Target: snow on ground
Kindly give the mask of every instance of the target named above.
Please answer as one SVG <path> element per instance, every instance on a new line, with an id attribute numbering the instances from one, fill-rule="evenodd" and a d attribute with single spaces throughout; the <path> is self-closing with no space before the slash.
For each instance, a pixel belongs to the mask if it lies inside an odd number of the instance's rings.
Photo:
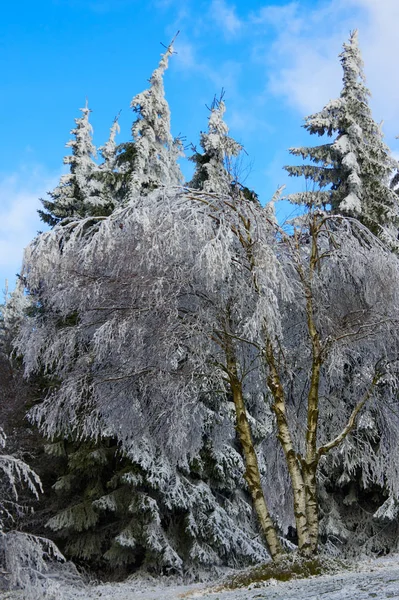
<path id="1" fill-rule="evenodd" d="M 326 575 L 307 579 L 284 582 L 270 581 L 262 587 L 244 588 L 232 591 L 218 591 L 209 585 L 199 584 L 174 586 L 167 583 L 161 583 L 155 579 L 138 580 L 114 584 L 102 584 L 81 590 L 73 589 L 60 589 L 56 583 L 53 590 L 41 597 L 46 600 L 196 600 L 344 600 L 399 599 L 399 555 L 374 560 L 363 561 L 357 565 L 356 570 L 346 571 L 333 575 Z M 2 600 L 30 600 L 34 596 L 13 592 L 1 596 Z"/>

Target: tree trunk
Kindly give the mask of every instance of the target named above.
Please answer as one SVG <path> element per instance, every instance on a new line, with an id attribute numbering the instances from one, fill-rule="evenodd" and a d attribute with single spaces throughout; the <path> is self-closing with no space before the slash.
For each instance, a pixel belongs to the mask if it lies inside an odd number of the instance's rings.
<path id="1" fill-rule="evenodd" d="M 257 457 L 254 446 L 250 427 L 247 416 L 242 390 L 242 384 L 238 376 L 237 366 L 233 348 L 229 339 L 226 346 L 227 368 L 236 414 L 236 428 L 243 451 L 246 468 L 244 476 L 248 486 L 256 513 L 272 559 L 276 562 L 284 553 L 275 526 L 268 510 L 262 487 Z"/>
<path id="2" fill-rule="evenodd" d="M 312 548 L 309 531 L 306 487 L 301 466 L 294 449 L 291 435 L 286 415 L 284 392 L 279 376 L 275 362 L 273 348 L 270 340 L 267 340 L 266 347 L 266 360 L 269 367 L 268 386 L 272 394 L 274 402 L 272 408 L 276 416 L 278 435 L 278 439 L 284 452 L 291 481 L 294 500 L 294 513 L 298 538 L 298 546 L 301 553 L 305 556 L 310 556 L 312 553 Z"/>
<path id="3" fill-rule="evenodd" d="M 317 488 L 317 481 L 316 476 L 317 466 L 317 462 L 309 465 L 305 462 L 302 469 L 305 485 L 306 507 L 306 512 L 310 545 L 310 553 L 313 555 L 317 554 L 318 548 L 319 524 L 319 514 Z"/>
<path id="4" fill-rule="evenodd" d="M 319 387 L 321 362 L 319 358 L 320 355 L 318 337 L 315 336 L 316 341 L 313 346 L 313 351 L 312 374 L 308 398 L 308 411 L 306 441 L 306 454 L 305 458 L 302 462 L 302 471 L 305 484 L 306 506 L 306 510 L 311 550 L 312 554 L 316 554 L 318 545 L 319 522 L 316 473 L 319 459 L 319 454 L 317 448 L 317 433 L 319 413 Z"/>

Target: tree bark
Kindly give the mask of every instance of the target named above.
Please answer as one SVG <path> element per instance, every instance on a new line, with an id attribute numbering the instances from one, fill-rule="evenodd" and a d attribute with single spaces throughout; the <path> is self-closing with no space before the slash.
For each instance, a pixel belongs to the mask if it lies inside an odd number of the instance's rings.
<path id="1" fill-rule="evenodd" d="M 318 467 L 319 455 L 317 447 L 317 432 L 319 413 L 319 397 L 320 365 L 319 355 L 315 347 L 319 344 L 314 341 L 312 364 L 312 374 L 310 388 L 308 396 L 308 410 L 306 440 L 306 451 L 305 458 L 302 462 L 302 471 L 305 485 L 306 505 L 306 511 L 311 552 L 313 554 L 317 553 L 319 528 L 319 515 L 316 472 Z"/>
<path id="2" fill-rule="evenodd" d="M 226 346 L 227 370 L 235 407 L 236 415 L 236 428 L 243 451 L 246 468 L 244 476 L 248 486 L 256 513 L 272 559 L 275 561 L 282 557 L 284 553 L 273 521 L 268 510 L 261 483 L 258 461 L 254 446 L 250 427 L 247 416 L 242 390 L 242 384 L 238 376 L 237 364 L 231 340 L 227 340 Z"/>
<path id="3" fill-rule="evenodd" d="M 266 346 L 266 360 L 269 367 L 268 386 L 272 394 L 274 402 L 272 408 L 276 416 L 278 433 L 278 438 L 284 452 L 291 481 L 294 500 L 294 513 L 298 538 L 298 546 L 301 553 L 305 556 L 310 556 L 312 551 L 309 533 L 308 522 L 307 499 L 305 483 L 298 457 L 294 449 L 291 435 L 286 415 L 285 399 L 284 392 L 276 366 L 273 349 L 271 342 L 267 339 Z"/>
<path id="4" fill-rule="evenodd" d="M 317 467 L 317 463 L 308 464 L 306 460 L 302 470 L 305 486 L 306 508 L 308 531 L 310 546 L 310 555 L 314 555 L 317 554 L 318 547 L 319 525 L 319 512 L 317 486 L 317 479 L 316 475 Z"/>
<path id="5" fill-rule="evenodd" d="M 305 458 L 302 462 L 302 471 L 305 484 L 306 506 L 306 511 L 311 554 L 316 554 L 318 546 L 319 522 L 319 515 L 316 472 L 318 466 L 319 456 L 317 448 L 317 435 L 319 416 L 319 396 L 320 374 L 322 362 L 322 347 L 314 316 L 314 303 L 312 287 L 313 277 L 318 261 L 317 237 L 319 232 L 319 225 L 314 221 L 310 230 L 312 242 L 309 271 L 306 277 L 302 267 L 298 267 L 298 271 L 304 290 L 306 302 L 306 310 L 308 331 L 311 343 L 312 352 L 311 377 L 307 406 L 307 421 Z"/>

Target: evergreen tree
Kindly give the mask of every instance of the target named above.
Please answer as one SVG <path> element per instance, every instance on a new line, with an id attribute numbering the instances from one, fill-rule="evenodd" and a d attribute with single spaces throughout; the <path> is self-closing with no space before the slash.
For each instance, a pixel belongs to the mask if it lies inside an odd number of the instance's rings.
<path id="1" fill-rule="evenodd" d="M 208 121 L 208 129 L 207 133 L 201 131 L 200 140 L 200 145 L 204 153 L 197 152 L 194 147 L 195 154 L 189 159 L 195 163 L 196 167 L 193 177 L 188 186 L 195 189 L 222 194 L 230 194 L 232 191 L 232 184 L 234 178 L 232 174 L 231 163 L 232 158 L 238 156 L 242 150 L 242 146 L 228 135 L 228 127 L 223 118 L 226 109 L 222 94 L 219 100 L 215 98 L 212 104 Z"/>
<path id="2" fill-rule="evenodd" d="M 132 127 L 132 136 L 134 144 L 134 168 L 131 173 L 130 188 L 133 193 L 152 190 L 161 186 L 181 185 L 182 175 L 176 159 L 182 154 L 181 140 L 172 137 L 170 129 L 170 108 L 165 98 L 163 78 L 170 57 L 173 53 L 173 40 L 162 57 L 158 67 L 154 71 L 149 81 L 150 87 L 137 95 L 132 99 L 131 106 L 138 116 Z M 129 148 L 128 157 L 131 153 Z"/>
<path id="3" fill-rule="evenodd" d="M 101 195 L 105 206 L 109 207 L 109 212 L 124 201 L 126 192 L 125 187 L 126 174 L 125 170 L 121 170 L 119 164 L 120 160 L 121 145 L 117 145 L 115 141 L 116 135 L 120 133 L 120 128 L 117 116 L 114 121 L 110 129 L 109 137 L 106 143 L 98 149 L 103 159 L 103 163 L 99 165 L 98 171 L 95 174 L 95 176 L 101 184 Z"/>
<path id="4" fill-rule="evenodd" d="M 102 167 L 108 172 L 114 171 L 116 164 L 116 154 L 117 146 L 115 142 L 116 135 L 120 132 L 120 128 L 118 120 L 118 117 L 115 117 L 114 121 L 110 129 L 110 134 L 106 144 L 99 148 L 100 153 L 104 160 Z"/>
<path id="5" fill-rule="evenodd" d="M 391 229 L 391 234 L 396 230 L 398 219 L 398 198 L 389 185 L 393 170 L 397 165 L 384 142 L 380 126 L 373 120 L 368 101 L 370 93 L 365 84 L 361 54 L 358 45 L 358 35 L 355 31 L 350 34 L 349 42 L 344 44 L 340 59 L 343 70 L 343 88 L 339 98 L 331 101 L 319 112 L 306 117 L 304 127 L 311 134 L 337 136 L 333 142 L 314 147 L 290 148 L 290 154 L 314 161 L 314 165 L 288 166 L 284 168 L 293 176 L 303 176 L 318 189 L 289 195 L 291 201 L 309 206 L 323 206 L 330 205 L 333 212 L 357 218 L 375 233 L 382 234 L 382 228 Z"/>
<path id="6" fill-rule="evenodd" d="M 239 453 L 226 443 L 217 451 L 206 448 L 196 459 L 189 470 L 177 468 L 168 461 L 162 452 L 156 451 L 150 440 L 144 444 L 138 442 L 132 457 L 128 458 L 121 453 L 116 440 L 104 439 L 90 442 L 66 441 L 49 444 L 48 451 L 56 456 L 62 455 L 68 460 L 54 487 L 59 497 L 58 510 L 47 523 L 50 534 L 59 544 L 66 556 L 89 567 L 124 574 L 141 566 L 154 572 L 171 571 L 194 575 L 204 568 L 211 569 L 221 565 L 238 566 L 265 559 L 267 554 L 261 543 L 256 540 L 256 528 L 251 516 L 251 508 L 243 491 L 242 462 Z"/>
<path id="7" fill-rule="evenodd" d="M 55 581 L 63 582 L 66 574 L 69 581 L 81 584 L 80 577 L 65 563 L 65 559 L 53 542 L 42 536 L 42 529 L 40 524 L 44 503 L 48 511 L 49 497 L 44 498 L 45 483 L 38 472 L 43 470 L 43 460 L 37 456 L 43 443 L 38 434 L 34 432 L 25 419 L 27 402 L 32 402 L 33 386 L 24 381 L 20 361 L 11 354 L 13 338 L 16 334 L 30 304 L 30 300 L 25 294 L 20 278 L 13 293 L 5 292 L 5 304 L 0 307 L 0 510 L 0 590 L 16 590 L 26 598 L 38 599 L 47 596 Z M 54 462 L 47 466 L 47 472 L 53 472 Z M 37 527 L 32 527 L 33 521 Z"/>
<path id="8" fill-rule="evenodd" d="M 65 145 L 72 149 L 72 154 L 64 157 L 64 164 L 70 165 L 70 173 L 61 176 L 59 184 L 49 195 L 52 200 L 41 200 L 45 210 L 38 211 L 42 220 L 52 227 L 65 218 L 78 219 L 89 215 L 96 216 L 110 214 L 113 208 L 112 201 L 108 198 L 107 194 L 103 195 L 103 187 L 98 166 L 94 160 L 96 156 L 96 149 L 92 142 L 92 127 L 89 121 L 90 110 L 86 102 L 85 108 L 80 109 L 83 114 L 80 118 L 75 119 L 76 127 L 70 131 L 74 138 Z"/>

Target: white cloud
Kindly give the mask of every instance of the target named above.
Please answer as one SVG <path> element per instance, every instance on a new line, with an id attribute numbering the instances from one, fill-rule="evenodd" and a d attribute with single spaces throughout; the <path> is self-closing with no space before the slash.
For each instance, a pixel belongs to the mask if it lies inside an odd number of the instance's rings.
<path id="1" fill-rule="evenodd" d="M 359 42 L 365 64 L 365 74 L 372 93 L 371 103 L 376 121 L 385 120 L 384 130 L 391 136 L 399 131 L 399 80 L 396 76 L 396 64 L 399 51 L 399 38 L 397 34 L 397 24 L 399 20 L 399 2 L 395 0 L 329 0 L 315 3 L 314 8 L 307 11 L 305 19 L 298 2 L 264 8 L 251 16 L 251 21 L 258 29 L 258 33 L 262 28 L 275 29 L 276 38 L 274 43 L 262 52 L 254 46 L 254 55 L 265 63 L 265 76 L 268 81 L 268 90 L 273 94 L 283 96 L 288 104 L 296 109 L 304 116 L 321 109 L 329 99 L 337 96 L 340 92 L 342 72 L 338 57 L 342 49 L 342 43 L 348 39 L 350 30 L 359 29 Z"/>
<path id="2" fill-rule="evenodd" d="M 303 27 L 303 20 L 299 15 L 299 7 L 297 2 L 292 2 L 285 5 L 268 5 L 261 8 L 258 12 L 251 13 L 249 17 L 249 22 L 257 26 L 267 26 L 271 25 L 276 28 L 280 28 L 283 22 L 285 32 L 289 31 L 290 33 L 297 32 Z"/>
<path id="3" fill-rule="evenodd" d="M 399 3 L 395 0 L 351 0 L 354 5 L 362 7 L 366 16 L 365 21 L 359 28 L 360 43 L 365 64 L 365 70 L 368 83 L 373 95 L 375 107 L 378 112 L 378 119 L 384 118 L 391 127 L 395 120 L 396 126 L 395 134 L 399 134 L 399 81 L 397 75 L 397 59 L 399 52 L 399 38 L 397 32 L 397 25 L 399 21 Z"/>
<path id="4" fill-rule="evenodd" d="M 199 69 L 200 65 L 195 56 L 195 52 L 194 47 L 191 43 L 184 40 L 178 39 L 174 45 L 176 53 L 176 57 L 173 57 L 173 62 L 176 67 L 185 70 L 190 71 L 194 69 Z"/>
<path id="5" fill-rule="evenodd" d="M 178 40 L 176 43 L 176 55 L 174 58 L 174 64 L 177 68 L 182 70 L 191 74 L 195 72 L 213 83 L 216 95 L 224 88 L 232 96 L 238 95 L 237 87 L 240 73 L 244 67 L 239 61 L 229 60 L 221 61 L 215 66 L 206 61 L 198 59 L 196 50 L 193 44 L 184 40 Z M 212 98 L 210 98 L 209 103 L 211 102 Z"/>
<path id="6" fill-rule="evenodd" d="M 243 25 L 242 21 L 236 16 L 235 6 L 229 6 L 225 0 L 212 0 L 210 11 L 210 18 L 218 27 L 222 31 L 226 37 L 233 37 L 241 32 Z"/>
<path id="7" fill-rule="evenodd" d="M 337 57 L 343 42 L 348 36 L 351 25 L 339 15 L 342 5 L 341 0 L 334 0 L 307 11 L 305 19 L 298 3 L 290 3 L 285 5 L 268 7 L 251 16 L 253 23 L 270 34 L 273 28 L 275 32 L 275 41 L 261 52 L 255 48 L 255 57 L 264 63 L 268 82 L 268 89 L 274 94 L 283 96 L 289 105 L 298 109 L 303 116 L 321 108 L 331 98 L 338 94 L 340 89 L 341 75 L 340 65 Z"/>
<path id="8" fill-rule="evenodd" d="M 40 197 L 46 198 L 46 192 L 54 188 L 60 175 L 53 175 L 45 172 L 42 168 L 25 166 L 12 174 L 0 174 L 0 288 L 3 287 L 5 279 L 9 279 L 9 287 L 13 287 L 16 273 L 20 271 L 24 247 L 31 241 L 38 231 L 47 228 L 40 220 L 37 210 L 41 208 Z"/>
<path id="9" fill-rule="evenodd" d="M 297 54 L 294 59 L 292 67 L 284 67 L 278 72 L 272 72 L 269 78 L 269 88 L 272 93 L 284 96 L 289 104 L 298 109 L 303 116 L 321 109 L 326 102 L 339 94 L 341 78 L 341 70 L 335 51 L 330 52 L 331 56 L 322 56 L 315 47 L 310 47 L 306 44 L 300 45 L 296 43 Z M 291 55 L 295 56 L 293 50 Z"/>

